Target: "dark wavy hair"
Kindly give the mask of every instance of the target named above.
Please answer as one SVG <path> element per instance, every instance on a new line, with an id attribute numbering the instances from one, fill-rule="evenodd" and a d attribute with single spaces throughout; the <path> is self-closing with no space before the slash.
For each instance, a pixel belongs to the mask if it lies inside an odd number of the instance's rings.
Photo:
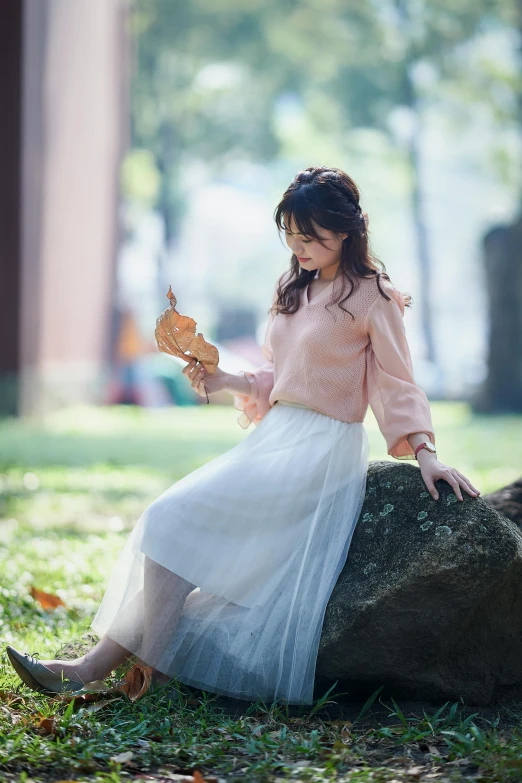
<path id="1" fill-rule="evenodd" d="M 313 167 L 297 172 L 274 212 L 275 222 L 280 232 L 287 231 L 292 219 L 302 235 L 316 239 L 323 247 L 312 221 L 337 235 L 344 233 L 349 234 L 342 242 L 340 261 L 336 277 L 342 275 L 351 287 L 347 295 L 334 303 L 344 302 L 360 286 L 360 279 L 375 277 L 380 292 L 389 302 L 390 298 L 382 289 L 380 283 L 381 276 L 391 282 L 384 264 L 372 253 L 369 243 L 367 222 L 359 204 L 360 194 L 357 185 L 344 171 L 334 167 Z M 292 254 L 288 279 L 282 284 L 283 274 L 279 279 L 276 302 L 269 310 L 292 315 L 300 308 L 300 291 L 309 284 L 318 270 L 306 270 L 301 267 L 296 256 Z M 404 294 L 406 307 L 411 305 L 411 295 Z"/>

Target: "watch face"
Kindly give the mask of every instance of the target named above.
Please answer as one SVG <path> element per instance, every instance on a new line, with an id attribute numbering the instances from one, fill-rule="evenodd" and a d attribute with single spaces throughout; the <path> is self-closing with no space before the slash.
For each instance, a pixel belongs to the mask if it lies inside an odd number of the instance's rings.
<path id="1" fill-rule="evenodd" d="M 430 442 L 426 442 L 425 445 L 426 448 L 431 452 L 436 452 L 436 448 L 434 444 Z"/>

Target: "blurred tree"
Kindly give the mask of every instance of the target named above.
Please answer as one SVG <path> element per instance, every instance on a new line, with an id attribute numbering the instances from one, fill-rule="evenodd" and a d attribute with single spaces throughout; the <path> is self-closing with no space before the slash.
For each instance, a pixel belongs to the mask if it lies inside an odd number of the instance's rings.
<path id="1" fill-rule="evenodd" d="M 522 174 L 518 171 L 519 205 L 513 224 L 494 227 L 484 237 L 483 247 L 489 305 L 488 375 L 472 402 L 473 409 L 478 412 L 522 412 L 522 265 L 521 261 L 522 245 Z M 520 132 L 522 136 L 522 76 L 520 67 L 522 59 L 522 0 L 504 0 L 504 11 L 508 17 L 512 15 L 518 34 L 518 58 L 516 78 L 511 80 L 512 93 L 516 98 L 513 107 Z M 501 102 L 497 110 L 502 119 L 512 119 L 513 114 L 509 117 L 511 104 L 506 112 Z"/>

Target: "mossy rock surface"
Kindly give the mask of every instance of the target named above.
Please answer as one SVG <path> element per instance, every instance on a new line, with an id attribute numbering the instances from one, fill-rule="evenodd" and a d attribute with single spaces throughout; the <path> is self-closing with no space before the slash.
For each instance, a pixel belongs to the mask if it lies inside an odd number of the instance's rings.
<path id="1" fill-rule="evenodd" d="M 417 465 L 384 461 L 370 463 L 365 502 L 352 539 L 348 557 L 327 605 L 316 668 L 317 675 L 338 680 L 357 691 L 383 686 L 400 696 L 427 700 L 464 699 L 468 704 L 486 705 L 513 698 L 522 700 L 522 533 L 516 525 L 479 498 L 464 494 L 460 502 L 446 481 L 438 480 L 439 501 L 434 500 L 427 490 Z"/>

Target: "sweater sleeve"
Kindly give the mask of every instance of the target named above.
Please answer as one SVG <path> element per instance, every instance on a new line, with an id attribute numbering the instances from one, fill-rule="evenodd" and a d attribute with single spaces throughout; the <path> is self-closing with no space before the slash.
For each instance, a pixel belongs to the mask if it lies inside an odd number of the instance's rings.
<path id="1" fill-rule="evenodd" d="M 384 290 L 392 298 L 390 302 L 380 294 L 371 306 L 367 316 L 366 325 L 370 341 L 367 347 L 367 376 L 368 400 L 387 445 L 389 455 L 398 459 L 415 459 L 414 451 L 406 439 L 408 435 L 418 432 L 426 432 L 434 444 L 435 440 L 429 403 L 425 394 L 415 383 L 411 357 L 403 320 L 405 306 L 403 296 L 395 287 L 387 286 Z"/>
<path id="2" fill-rule="evenodd" d="M 270 409 L 269 397 L 274 385 L 274 364 L 273 355 L 270 343 L 270 331 L 274 318 L 274 313 L 270 312 L 261 351 L 267 361 L 253 371 L 240 371 L 250 381 L 250 391 L 249 395 L 233 394 L 233 404 L 236 409 L 242 411 L 237 420 L 241 427 L 247 429 L 253 421 L 255 426 Z M 273 297 L 273 305 L 277 298 L 277 285 Z"/>

